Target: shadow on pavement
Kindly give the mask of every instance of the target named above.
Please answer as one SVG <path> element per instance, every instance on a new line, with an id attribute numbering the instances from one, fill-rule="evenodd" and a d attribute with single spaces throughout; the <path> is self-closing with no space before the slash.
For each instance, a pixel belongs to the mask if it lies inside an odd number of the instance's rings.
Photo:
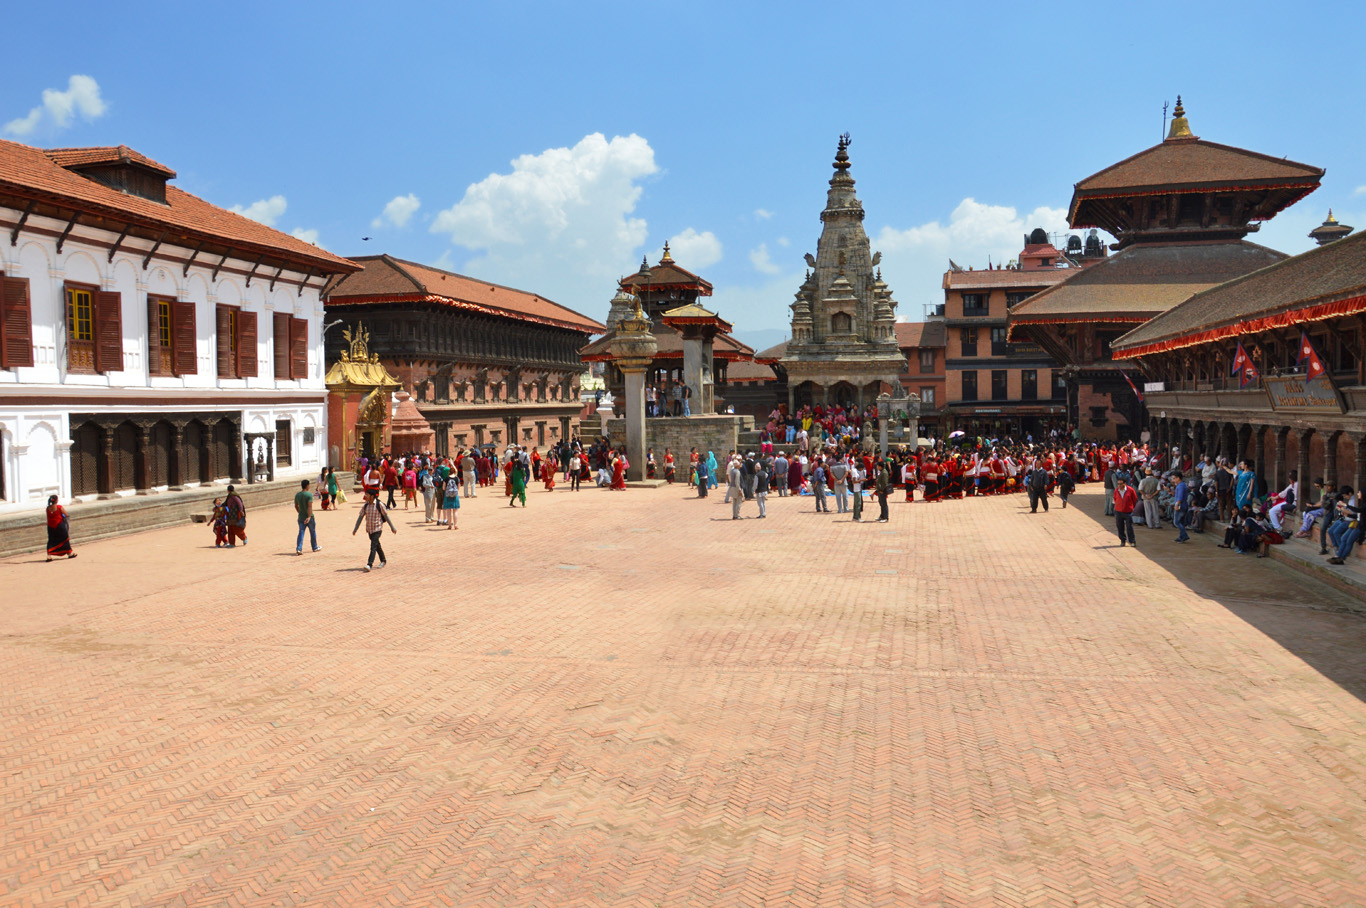
<path id="1" fill-rule="evenodd" d="M 1091 519 L 1115 541 L 1093 549 L 1113 549 L 1127 556 L 1150 559 L 1171 574 L 1175 580 L 1206 599 L 1216 602 L 1284 647 L 1314 669 L 1360 699 L 1366 700 L 1366 661 L 1360 658 L 1361 647 L 1366 638 L 1366 618 L 1358 597 L 1342 592 L 1273 560 L 1259 560 L 1253 555 L 1238 555 L 1217 545 L 1223 538 L 1222 527 L 1191 535 L 1190 544 L 1175 544 L 1177 530 L 1168 524 L 1157 530 L 1136 526 L 1137 550 L 1119 547 L 1112 517 L 1104 516 L 1103 490 L 1096 484 L 1087 484 L 1069 499 L 1069 506 Z"/>

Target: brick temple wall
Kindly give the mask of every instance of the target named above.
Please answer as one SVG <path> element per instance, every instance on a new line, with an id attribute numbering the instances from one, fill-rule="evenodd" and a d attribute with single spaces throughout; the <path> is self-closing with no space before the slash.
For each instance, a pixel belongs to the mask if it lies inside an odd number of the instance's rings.
<path id="1" fill-rule="evenodd" d="M 657 462 L 661 463 L 665 448 L 672 449 L 676 459 L 686 456 L 692 447 L 697 447 L 700 452 L 712 451 L 719 458 L 731 450 L 738 448 L 740 432 L 753 429 L 753 418 L 745 416 L 715 415 L 672 418 L 668 417 L 646 419 L 646 447 L 654 450 Z M 607 421 L 607 434 L 612 446 L 625 445 L 625 419 L 619 417 Z"/>

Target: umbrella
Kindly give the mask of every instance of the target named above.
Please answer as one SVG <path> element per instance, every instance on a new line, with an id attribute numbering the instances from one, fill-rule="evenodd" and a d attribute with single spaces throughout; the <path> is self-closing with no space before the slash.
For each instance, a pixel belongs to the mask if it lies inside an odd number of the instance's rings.
<path id="1" fill-rule="evenodd" d="M 955 430 L 948 435 L 949 438 L 954 438 L 963 437 L 966 433 L 962 430 Z"/>

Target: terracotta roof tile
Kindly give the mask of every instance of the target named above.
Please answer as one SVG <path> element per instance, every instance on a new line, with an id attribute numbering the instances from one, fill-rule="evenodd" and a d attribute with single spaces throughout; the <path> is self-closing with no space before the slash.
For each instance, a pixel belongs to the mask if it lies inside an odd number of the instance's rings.
<path id="1" fill-rule="evenodd" d="M 605 325 L 538 295 L 386 255 L 357 257 L 354 261 L 363 267 L 361 271 L 337 280 L 329 291 L 329 305 L 346 305 L 416 297 L 430 297 L 499 315 L 543 321 L 591 334 L 605 332 Z"/>
<path id="2" fill-rule="evenodd" d="M 1048 287 L 1061 282 L 1077 272 L 1075 268 L 1028 270 L 998 269 L 976 271 L 944 272 L 943 289 L 1006 288 L 1010 287 L 1031 288 Z"/>
<path id="3" fill-rule="evenodd" d="M 718 332 L 713 341 L 713 356 L 733 361 L 748 361 L 755 356 L 754 349 L 728 334 Z M 667 325 L 655 324 L 651 330 L 657 342 L 656 358 L 682 357 L 683 353 L 683 340 L 681 334 Z M 616 332 L 609 332 L 579 350 L 581 357 L 587 361 L 611 359 L 610 346 Z"/>
<path id="4" fill-rule="evenodd" d="M 946 347 L 947 327 L 942 320 L 925 322 L 898 322 L 893 325 L 898 346 L 902 348 Z"/>
<path id="5" fill-rule="evenodd" d="M 1322 168 L 1235 147 L 1197 139 L 1164 141 L 1100 171 L 1074 185 L 1078 195 L 1120 190 L 1178 186 L 1227 185 L 1252 182 L 1290 182 L 1317 181 L 1325 174 Z"/>
<path id="6" fill-rule="evenodd" d="M 699 287 L 699 295 L 708 296 L 712 294 L 713 286 L 710 282 L 670 261 L 662 261 L 650 267 L 650 279 L 646 289 L 683 285 Z M 623 278 L 621 284 L 629 289 L 634 289 L 641 286 L 644 275 L 639 271 Z"/>
<path id="7" fill-rule="evenodd" d="M 96 164 L 135 163 L 164 175 L 169 179 L 176 177 L 175 171 L 124 145 L 78 148 L 55 148 L 43 150 L 45 154 L 58 165 L 67 168 L 75 168 Z"/>
<path id="8" fill-rule="evenodd" d="M 1284 255 L 1268 248 L 1241 241 L 1211 243 L 1136 244 L 1085 269 L 1069 272 L 1070 279 L 1035 295 L 1016 306 L 1008 317 L 1013 324 L 1062 318 L 1113 316 L 1153 316 L 1174 306 L 1196 293 L 1283 259 Z"/>
<path id="9" fill-rule="evenodd" d="M 303 260 L 326 273 L 348 272 L 355 268 L 351 262 L 297 238 L 211 204 L 168 184 L 165 204 L 121 192 L 64 167 L 50 155 L 70 161 L 81 160 L 83 149 L 57 149 L 52 152 L 0 139 L 0 191 L 7 190 L 117 220 L 126 219 L 145 226 L 170 230 L 172 242 L 207 239 L 247 250 Z M 167 168 L 129 149 L 139 162 L 171 174 Z M 94 149 L 86 163 L 104 162 L 108 149 Z"/>
<path id="10" fill-rule="evenodd" d="M 1366 233 L 1361 233 L 1311 250 L 1217 285 L 1192 296 L 1179 305 L 1143 324 L 1115 342 L 1115 349 L 1130 349 L 1273 314 L 1305 308 L 1318 304 L 1366 295 Z"/>

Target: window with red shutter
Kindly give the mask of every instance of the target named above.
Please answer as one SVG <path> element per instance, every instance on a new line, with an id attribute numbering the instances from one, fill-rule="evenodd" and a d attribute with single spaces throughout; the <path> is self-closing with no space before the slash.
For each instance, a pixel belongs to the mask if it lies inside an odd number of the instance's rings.
<path id="1" fill-rule="evenodd" d="M 242 310 L 237 313 L 237 373 L 239 377 L 254 377 L 258 375 L 257 352 L 257 313 Z"/>
<path id="2" fill-rule="evenodd" d="M 196 307 L 193 302 L 172 301 L 171 306 L 171 326 L 173 342 L 173 363 L 174 371 L 177 376 L 197 374 L 197 348 Z"/>
<path id="3" fill-rule="evenodd" d="M 3 277 L 0 280 L 0 367 L 9 369 L 34 365 L 32 339 L 31 310 L 28 279 Z"/>
<path id="4" fill-rule="evenodd" d="M 273 348 L 275 379 L 280 380 L 287 380 L 291 378 L 290 359 L 290 341 L 291 317 L 286 313 L 273 313 Z"/>
<path id="5" fill-rule="evenodd" d="M 291 318 L 290 336 L 291 344 L 290 378 L 301 379 L 307 378 L 308 363 L 307 358 L 307 332 L 308 324 L 306 319 Z"/>
<path id="6" fill-rule="evenodd" d="M 123 371 L 121 308 L 121 293 L 97 290 L 94 294 L 95 330 L 95 367 L 97 372 L 105 373 Z"/>
<path id="7" fill-rule="evenodd" d="M 233 315 L 233 307 L 218 305 L 216 309 L 216 333 L 217 377 L 222 378 L 236 378 L 236 368 L 234 344 Z"/>

